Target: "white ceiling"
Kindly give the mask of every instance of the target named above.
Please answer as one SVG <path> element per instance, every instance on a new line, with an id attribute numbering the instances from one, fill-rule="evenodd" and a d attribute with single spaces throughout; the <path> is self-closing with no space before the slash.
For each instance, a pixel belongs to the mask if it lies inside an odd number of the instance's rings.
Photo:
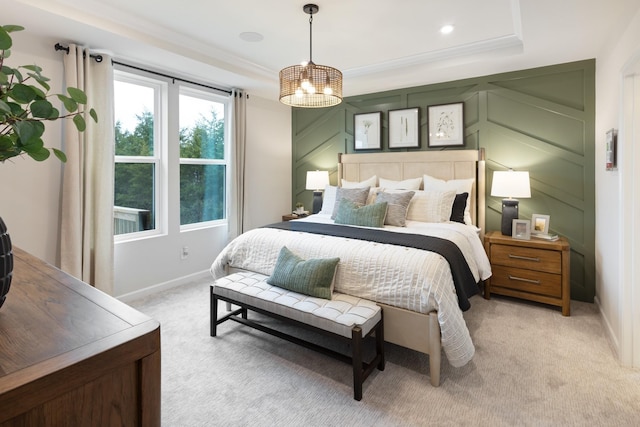
<path id="1" fill-rule="evenodd" d="M 637 0 L 317 0 L 320 9 L 313 19 L 313 62 L 339 68 L 344 73 L 344 95 L 349 96 L 592 58 L 596 57 L 609 37 L 617 37 L 640 7 Z M 308 1 L 257 0 L 0 0 L 0 25 L 15 24 L 26 27 L 26 31 L 49 38 L 53 42 L 74 42 L 111 53 L 118 60 L 224 87 L 239 87 L 264 97 L 278 99 L 278 70 L 309 59 L 309 16 L 301 9 Z M 243 41 L 239 35 L 244 32 L 257 32 L 264 38 L 258 42 Z M 455 25 L 454 33 L 441 35 L 438 30 L 445 24 Z M 19 49 L 20 33 L 16 33 L 13 44 Z"/>

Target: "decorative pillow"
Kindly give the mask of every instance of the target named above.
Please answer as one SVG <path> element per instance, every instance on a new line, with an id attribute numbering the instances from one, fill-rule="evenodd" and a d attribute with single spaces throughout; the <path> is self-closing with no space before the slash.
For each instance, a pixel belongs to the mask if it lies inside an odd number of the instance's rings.
<path id="1" fill-rule="evenodd" d="M 419 190 L 422 183 L 422 178 L 407 179 L 402 181 L 398 181 L 388 180 L 383 178 L 379 178 L 381 188 L 388 189 L 416 190 Z"/>
<path id="2" fill-rule="evenodd" d="M 348 181 L 344 179 L 341 180 L 341 187 L 344 188 L 354 188 L 375 187 L 377 184 L 377 175 L 375 175 L 371 177 L 370 178 L 360 182 Z"/>
<path id="3" fill-rule="evenodd" d="M 415 221 L 439 223 L 449 221 L 451 214 L 453 202 L 456 194 L 454 189 L 449 191 L 417 191 L 409 205 L 406 219 Z"/>
<path id="4" fill-rule="evenodd" d="M 440 191 L 455 190 L 457 195 L 466 192 L 470 195 L 472 194 L 472 188 L 474 179 L 463 179 L 446 181 L 432 177 L 428 175 L 423 175 L 424 185 L 424 190 L 427 191 L 435 190 Z M 465 208 L 464 219 L 464 224 L 473 225 L 470 212 L 470 203 L 467 203 Z"/>
<path id="5" fill-rule="evenodd" d="M 387 211 L 384 224 L 389 225 L 404 227 L 406 226 L 406 219 L 409 203 L 410 205 L 411 200 L 415 193 L 414 191 L 408 191 L 410 192 L 396 193 L 378 192 L 375 203 L 387 203 Z"/>
<path id="6" fill-rule="evenodd" d="M 324 214 L 332 214 L 336 200 L 337 190 L 338 187 L 329 185 L 326 185 L 324 191 L 322 207 L 319 213 Z"/>
<path id="7" fill-rule="evenodd" d="M 335 219 L 339 206 L 343 200 L 348 200 L 353 202 L 359 205 L 365 205 L 370 191 L 369 187 L 361 188 L 343 188 L 341 187 L 337 189 L 336 195 L 336 199 L 332 213 L 331 219 Z"/>
<path id="8" fill-rule="evenodd" d="M 386 202 L 371 204 L 373 205 L 360 206 L 348 200 L 344 200 L 340 203 L 335 220 L 335 224 L 341 224 L 380 228 L 384 226 L 387 207 L 388 206 Z"/>
<path id="9" fill-rule="evenodd" d="M 326 299 L 331 299 L 335 273 L 340 260 L 339 258 L 317 259 L 311 259 L 305 260 L 296 255 L 285 246 L 283 246 L 279 254 L 273 273 L 267 280 L 269 284 L 303 294 Z"/>
<path id="10" fill-rule="evenodd" d="M 465 192 L 460 194 L 456 194 L 452 207 L 452 210 L 450 220 L 451 221 L 462 223 L 465 223 L 464 218 L 464 214 L 467 204 L 468 194 L 469 193 Z"/>

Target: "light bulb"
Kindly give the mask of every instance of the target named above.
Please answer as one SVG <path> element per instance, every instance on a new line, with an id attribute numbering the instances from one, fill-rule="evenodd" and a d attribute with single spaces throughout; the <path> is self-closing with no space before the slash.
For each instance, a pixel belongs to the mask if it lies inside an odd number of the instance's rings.
<path id="1" fill-rule="evenodd" d="M 325 86 L 324 90 L 323 91 L 324 94 L 328 95 L 332 95 L 333 93 L 333 91 L 331 87 Z"/>

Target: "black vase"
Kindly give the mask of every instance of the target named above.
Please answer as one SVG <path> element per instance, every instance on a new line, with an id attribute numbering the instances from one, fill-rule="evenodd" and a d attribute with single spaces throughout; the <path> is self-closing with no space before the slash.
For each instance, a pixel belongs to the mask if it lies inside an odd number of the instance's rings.
<path id="1" fill-rule="evenodd" d="M 13 257 L 11 241 L 9 234 L 8 235 L 6 226 L 1 217 L 0 218 L 0 306 L 1 308 L 6 299 L 6 295 L 8 294 L 12 278 L 13 262 Z"/>

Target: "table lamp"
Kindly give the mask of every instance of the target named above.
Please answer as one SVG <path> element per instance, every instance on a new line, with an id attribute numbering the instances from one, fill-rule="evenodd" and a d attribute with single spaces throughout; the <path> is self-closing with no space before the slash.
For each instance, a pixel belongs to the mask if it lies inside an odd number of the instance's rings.
<path id="1" fill-rule="evenodd" d="M 328 171 L 307 171 L 306 184 L 306 190 L 313 190 L 313 202 L 312 213 L 315 214 L 321 211 L 322 205 L 322 191 L 326 185 L 329 185 L 329 176 Z"/>
<path id="2" fill-rule="evenodd" d="M 494 171 L 491 192 L 491 196 L 505 197 L 502 201 L 502 210 L 501 231 L 503 235 L 512 236 L 512 221 L 519 218 L 518 209 L 519 202 L 516 198 L 531 198 L 529 174 L 528 171 L 517 171 L 509 170 L 507 171 Z"/>

